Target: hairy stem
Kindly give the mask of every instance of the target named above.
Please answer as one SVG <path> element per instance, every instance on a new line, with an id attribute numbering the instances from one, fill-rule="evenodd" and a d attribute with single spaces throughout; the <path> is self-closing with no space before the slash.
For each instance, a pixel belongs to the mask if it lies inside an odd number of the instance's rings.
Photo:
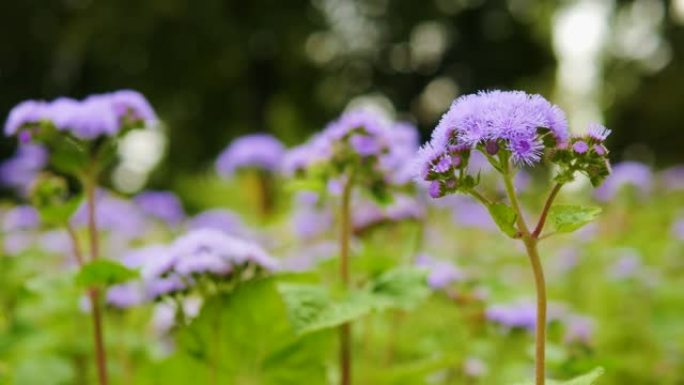
<path id="1" fill-rule="evenodd" d="M 88 292 L 91 303 L 91 310 L 93 326 L 97 372 L 99 385 L 108 385 L 106 353 L 104 345 L 104 336 L 102 310 L 100 304 L 100 294 L 99 290 L 95 288 L 91 288 Z M 96 217 L 96 197 L 97 173 L 93 172 L 84 180 L 84 185 L 86 194 L 88 213 L 88 229 L 90 244 L 90 258 L 92 262 L 99 258 L 99 241 Z"/>
<path id="2" fill-rule="evenodd" d="M 348 289 L 350 284 L 349 261 L 349 253 L 351 233 L 351 213 L 350 209 L 351 201 L 351 195 L 353 187 L 353 175 L 346 183 L 343 192 L 340 213 L 340 278 L 344 288 Z M 340 385 L 351 385 L 351 325 L 349 322 L 340 326 L 339 332 L 340 340 L 340 350 L 339 354 L 340 372 Z"/>
<path id="3" fill-rule="evenodd" d="M 511 166 L 506 162 L 505 172 L 502 173 L 507 194 L 517 217 L 516 221 L 530 261 L 535 281 L 536 297 L 536 316 L 535 339 L 535 385 L 545 385 L 545 354 L 546 332 L 547 299 L 546 290 L 545 279 L 541 262 L 537 247 L 538 241 L 536 237 L 530 232 L 524 219 L 522 211 L 513 185 Z"/>
<path id="4" fill-rule="evenodd" d="M 560 191 L 563 185 L 562 183 L 555 184 L 548 197 L 546 201 L 538 222 L 532 234 L 533 238 L 538 238 L 543 230 L 544 226 L 550 210 L 552 206 L 553 202 Z"/>

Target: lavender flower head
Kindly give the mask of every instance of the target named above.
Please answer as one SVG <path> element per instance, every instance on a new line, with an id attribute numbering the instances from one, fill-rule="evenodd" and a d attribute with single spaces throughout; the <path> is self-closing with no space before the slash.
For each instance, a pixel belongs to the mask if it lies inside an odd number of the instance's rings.
<path id="1" fill-rule="evenodd" d="M 417 166 L 418 181 L 429 184 L 429 192 L 432 197 L 441 197 L 462 187 L 470 188 L 475 182 L 471 175 L 464 176 L 472 150 L 477 150 L 493 157 L 503 150 L 507 151 L 516 165 L 534 165 L 540 161 L 545 148 L 555 148 L 567 145 L 569 138 L 567 123 L 563 111 L 539 95 L 531 95 L 518 91 L 492 91 L 462 96 L 454 101 L 450 108 L 443 116 L 432 134 L 431 140 L 419 151 Z"/>
<path id="2" fill-rule="evenodd" d="M 210 209 L 202 212 L 193 217 L 188 223 L 186 227 L 190 230 L 209 229 L 218 230 L 228 234 L 237 235 L 245 234 L 247 231 L 243 222 L 239 215 L 232 211 L 227 209 Z"/>
<path id="3" fill-rule="evenodd" d="M 289 175 L 298 175 L 305 174 L 310 177 L 319 178 L 326 182 L 347 177 L 350 170 L 354 170 L 356 184 L 373 187 L 378 194 L 389 185 L 404 183 L 408 182 L 404 166 L 409 156 L 415 149 L 415 136 L 406 125 L 394 126 L 383 116 L 374 111 L 363 109 L 356 109 L 344 113 L 336 120 L 328 124 L 324 130 L 310 139 L 307 143 L 290 151 L 284 161 L 284 172 Z"/>
<path id="4" fill-rule="evenodd" d="M 48 123 L 54 126 L 57 130 L 67 132 L 78 138 L 85 140 L 92 140 L 100 136 L 115 136 L 125 127 L 135 126 L 158 120 L 151 106 L 141 94 L 132 90 L 122 90 L 110 93 L 92 95 L 80 100 L 61 97 L 50 102 L 38 101 L 26 101 L 19 104 L 12 109 L 5 124 L 5 134 L 9 136 L 18 134 L 22 131 L 30 133 L 39 128 L 43 124 Z"/>
<path id="5" fill-rule="evenodd" d="M 220 175 L 227 176 L 234 174 L 237 170 L 247 168 L 253 168 L 270 171 L 276 170 L 281 166 L 281 162 L 285 154 L 285 149 L 283 145 L 279 140 L 272 136 L 267 134 L 254 134 L 241 137 L 235 140 L 221 153 L 216 162 L 216 167 L 217 171 Z"/>
<path id="6" fill-rule="evenodd" d="M 614 166 L 612 174 L 606 179 L 604 184 L 595 190 L 595 198 L 600 201 L 605 202 L 609 201 L 614 198 L 623 187 L 628 186 L 634 186 L 641 196 L 645 196 L 650 193 L 653 185 L 653 177 L 651 169 L 647 165 L 637 162 L 624 162 Z"/>
<path id="7" fill-rule="evenodd" d="M 520 301 L 515 303 L 503 304 L 496 304 L 489 306 L 486 310 L 486 317 L 489 321 L 502 326 L 507 329 L 521 329 L 533 332 L 536 326 L 536 307 L 534 303 L 526 301 Z M 560 306 L 552 304 L 549 308 L 549 313 L 547 319 L 548 323 L 562 319 L 565 313 L 564 309 Z"/>
<path id="8" fill-rule="evenodd" d="M 133 199 L 134 202 L 142 212 L 156 219 L 158 219 L 170 225 L 176 225 L 184 219 L 185 215 L 180 199 L 174 193 L 166 191 L 147 191 L 139 194 Z"/>

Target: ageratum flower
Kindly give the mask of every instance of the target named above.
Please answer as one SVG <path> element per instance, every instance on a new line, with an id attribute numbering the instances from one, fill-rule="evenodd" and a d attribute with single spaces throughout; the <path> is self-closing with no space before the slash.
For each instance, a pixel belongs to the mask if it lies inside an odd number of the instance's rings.
<path id="1" fill-rule="evenodd" d="M 637 162 L 630 161 L 617 164 L 613 168 L 612 174 L 606 179 L 602 186 L 596 189 L 594 195 L 597 200 L 604 202 L 612 200 L 624 186 L 633 186 L 641 196 L 646 196 L 651 192 L 653 185 L 653 175 L 651 170 L 647 165 Z"/>
<path id="2" fill-rule="evenodd" d="M 132 90 L 123 90 L 110 93 L 92 95 L 80 100 L 62 97 L 51 102 L 37 101 L 26 101 L 19 104 L 12 109 L 5 124 L 5 134 L 9 136 L 26 132 L 30 133 L 42 124 L 50 124 L 59 131 L 67 132 L 78 138 L 85 140 L 91 140 L 101 136 L 116 136 L 124 127 L 138 125 L 157 120 L 157 118 L 151 106 L 141 94 Z"/>
<path id="3" fill-rule="evenodd" d="M 188 221 L 187 227 L 189 230 L 210 229 L 218 230 L 231 235 L 243 235 L 249 232 L 239 215 L 232 211 L 227 209 L 209 209 L 198 214 Z"/>
<path id="4" fill-rule="evenodd" d="M 499 325 L 507 329 L 523 329 L 532 332 L 535 330 L 536 322 L 536 307 L 532 302 L 520 301 L 519 302 L 507 304 L 495 304 L 488 307 L 485 313 L 487 319 L 491 322 Z M 549 314 L 547 318 L 548 323 L 561 320 L 566 313 L 564 309 L 558 305 L 551 304 L 549 308 Z"/>
<path id="5" fill-rule="evenodd" d="M 436 198 L 463 188 L 470 188 L 476 183 L 475 179 L 467 173 L 471 153 L 476 150 L 493 157 L 503 150 L 507 152 L 514 163 L 520 166 L 529 166 L 539 162 L 545 150 L 559 148 L 567 145 L 569 138 L 567 123 L 564 112 L 539 95 L 532 95 L 517 91 L 492 91 L 462 96 L 454 101 L 450 108 L 443 116 L 432 134 L 431 140 L 419 151 L 417 166 L 418 181 L 427 184 L 430 195 Z"/>
<path id="6" fill-rule="evenodd" d="M 44 167 L 47 164 L 48 156 L 47 150 L 42 146 L 35 144 L 27 143 L 29 144 L 21 144 L 13 157 L 0 164 L 0 184 L 14 189 L 23 194 L 27 193 L 30 186 L 38 174 Z"/>
<path id="7" fill-rule="evenodd" d="M 246 280 L 249 276 L 239 275 L 251 268 L 261 271 L 272 271 L 278 266 L 277 262 L 257 244 L 246 240 L 229 235 L 221 231 L 213 229 L 199 229 L 190 232 L 178 238 L 168 247 L 152 250 L 153 256 L 146 251 L 144 255 L 133 255 L 123 262 L 131 267 L 138 267 L 141 271 L 146 298 L 152 299 L 173 293 L 189 290 L 199 281 L 199 277 L 203 276 L 224 279 L 235 277 Z M 128 294 L 127 290 L 121 289 L 124 296 Z"/>
<path id="8" fill-rule="evenodd" d="M 357 184 L 367 187 L 379 197 L 387 186 L 409 182 L 407 160 L 416 149 L 417 134 L 414 127 L 406 124 L 394 124 L 378 113 L 367 109 L 356 109 L 344 113 L 336 120 L 328 124 L 324 130 L 310 139 L 307 143 L 291 150 L 284 160 L 284 172 L 289 175 L 298 175 L 305 174 L 310 177 L 319 178 L 327 182 L 334 180 L 346 180 L 352 173 Z"/>
<path id="9" fill-rule="evenodd" d="M 120 239 L 133 239 L 140 238 L 148 228 L 148 224 L 145 217 L 142 212 L 135 204 L 128 200 L 120 198 L 104 190 L 99 190 L 96 195 L 96 208 L 95 212 L 96 222 L 99 230 L 103 230 L 121 237 Z M 71 223 L 76 227 L 83 227 L 87 225 L 88 219 L 88 208 L 84 202 L 71 219 Z"/>
<path id="10" fill-rule="evenodd" d="M 427 268 L 429 272 L 428 281 L 429 286 L 435 290 L 444 289 L 453 283 L 463 281 L 466 277 L 465 273 L 459 268 L 449 261 L 437 260 L 427 255 L 423 254 L 417 257 L 416 264 L 417 266 Z"/>
<path id="11" fill-rule="evenodd" d="M 31 230 L 37 228 L 40 222 L 38 213 L 33 207 L 26 205 L 21 205 L 15 207 L 4 213 L 3 217 L 2 230 L 7 233 L 17 231 Z"/>
<path id="12" fill-rule="evenodd" d="M 140 210 L 151 217 L 162 221 L 170 225 L 176 225 L 184 219 L 185 215 L 180 199 L 174 193 L 167 191 L 146 191 L 135 196 L 133 200 Z"/>
<path id="13" fill-rule="evenodd" d="M 232 176 L 237 170 L 251 168 L 269 171 L 275 171 L 281 166 L 281 162 L 285 154 L 285 149 L 283 145 L 279 140 L 272 136 L 267 134 L 254 134 L 241 137 L 235 140 L 221 153 L 216 162 L 216 169 L 219 174 L 225 176 Z"/>

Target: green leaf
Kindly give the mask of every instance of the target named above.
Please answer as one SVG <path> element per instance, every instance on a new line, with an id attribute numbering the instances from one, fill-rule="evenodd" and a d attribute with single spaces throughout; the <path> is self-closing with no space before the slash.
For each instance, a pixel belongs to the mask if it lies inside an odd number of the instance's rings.
<path id="1" fill-rule="evenodd" d="M 298 334 L 303 334 L 335 327 L 362 317 L 374 311 L 382 311 L 388 309 L 409 309 L 415 307 L 430 294 L 426 278 L 426 272 L 422 270 L 413 268 L 398 268 L 382 275 L 362 290 L 353 292 L 343 298 L 334 298 L 326 289 L 312 285 L 280 284 L 279 289 L 288 308 L 289 317 Z"/>
<path id="2" fill-rule="evenodd" d="M 568 205 L 558 205 L 551 208 L 549 212 L 549 219 L 556 232 L 563 233 L 567 233 L 575 231 L 593 220 L 602 212 L 601 208 L 597 207 L 587 207 Z"/>
<path id="3" fill-rule="evenodd" d="M 503 232 L 510 237 L 514 238 L 518 231 L 515 226 L 517 216 L 513 209 L 507 205 L 503 203 L 495 203 L 488 206 L 490 214 L 499 228 Z"/>
<path id="4" fill-rule="evenodd" d="M 65 201 L 42 207 L 37 207 L 41 220 L 47 224 L 52 225 L 59 225 L 67 223 L 69 220 L 82 204 L 82 196 L 77 196 Z"/>
<path id="5" fill-rule="evenodd" d="M 246 384 L 281 385 L 324 384 L 326 375 L 325 366 L 326 354 L 332 342 L 332 335 L 328 333 L 314 333 L 301 337 L 297 335 L 289 321 L 285 304 L 275 285 L 273 277 L 249 282 L 238 287 L 231 293 L 213 297 L 207 300 L 198 316 L 186 327 L 178 331 L 177 352 L 164 363 L 150 371 L 148 381 L 135 381 L 139 383 L 171 385 L 193 383 L 204 384 L 213 382 L 219 384 Z"/>
<path id="6" fill-rule="evenodd" d="M 333 300 L 327 290 L 318 286 L 310 285 L 298 285 L 284 284 L 279 287 L 289 311 L 289 317 L 298 334 L 304 334 L 316 331 L 335 327 L 363 316 L 369 313 L 373 310 L 372 298 L 367 295 L 358 293 L 339 300 Z"/>
<path id="7" fill-rule="evenodd" d="M 61 177 L 47 173 L 42 173 L 36 180 L 30 193 L 31 203 L 39 213 L 42 221 L 49 225 L 62 225 L 68 222 L 68 221 L 81 204 L 82 196 L 69 197 L 69 188 L 66 180 Z"/>
<path id="8" fill-rule="evenodd" d="M 599 366 L 590 372 L 567 381 L 549 380 L 546 381 L 547 385 L 594 385 L 597 379 L 604 374 L 605 370 Z M 526 381 L 528 382 L 518 383 L 514 385 L 534 385 L 534 381 Z"/>
<path id="9" fill-rule="evenodd" d="M 370 290 L 373 297 L 373 305 L 375 309 L 380 310 L 391 308 L 397 308 L 408 310 L 414 308 L 430 295 L 431 292 L 427 283 L 427 271 L 415 268 L 402 267 L 389 271 L 370 283 Z"/>
<path id="10" fill-rule="evenodd" d="M 77 175 L 85 169 L 90 164 L 90 158 L 88 150 L 84 144 L 79 142 L 75 139 L 65 135 L 57 135 L 50 139 L 51 151 L 50 161 L 55 167 L 58 170 L 71 175 Z"/>
<path id="11" fill-rule="evenodd" d="M 83 266 L 76 276 L 76 280 L 77 284 L 85 287 L 102 286 L 108 286 L 122 283 L 138 277 L 138 272 L 130 269 L 118 262 L 107 259 L 100 259 L 88 263 Z"/>

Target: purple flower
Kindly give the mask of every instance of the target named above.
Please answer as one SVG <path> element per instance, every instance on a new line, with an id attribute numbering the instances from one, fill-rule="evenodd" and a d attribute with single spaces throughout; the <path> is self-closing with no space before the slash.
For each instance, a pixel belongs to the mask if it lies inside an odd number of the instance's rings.
<path id="1" fill-rule="evenodd" d="M 184 219 L 185 215 L 182 205 L 179 199 L 174 193 L 166 191 L 147 191 L 139 194 L 134 198 L 134 202 L 142 212 L 152 217 L 163 221 L 171 225 L 177 224 Z"/>
<path id="2" fill-rule="evenodd" d="M 338 250 L 338 246 L 336 242 L 325 241 L 316 243 L 304 245 L 304 247 L 297 249 L 292 255 L 282 260 L 281 267 L 282 271 L 307 271 L 312 269 L 318 262 L 329 259 L 337 254 Z"/>
<path id="3" fill-rule="evenodd" d="M 630 185 L 635 187 L 642 196 L 649 194 L 652 188 L 653 176 L 649 167 L 641 163 L 635 162 L 624 162 L 614 166 L 612 174 L 608 176 L 602 185 L 595 190 L 595 198 L 600 201 L 605 202 L 612 200 L 623 186 Z"/>
<path id="4" fill-rule="evenodd" d="M 600 124 L 596 123 L 590 123 L 587 132 L 587 136 L 595 141 L 600 143 L 604 142 L 611 133 L 611 131 L 604 126 Z"/>
<path id="5" fill-rule="evenodd" d="M 216 163 L 216 168 L 218 173 L 225 176 L 230 176 L 238 170 L 245 168 L 254 168 L 272 171 L 277 170 L 281 165 L 285 153 L 285 149 L 281 142 L 271 135 L 263 134 L 253 134 L 241 137 L 233 141 L 219 156 Z"/>
<path id="6" fill-rule="evenodd" d="M 215 229 L 230 234 L 242 234 L 246 232 L 244 225 L 240 217 L 235 213 L 227 209 L 212 209 L 201 212 L 190 220 L 187 226 L 189 230 L 208 229 Z"/>
<path id="7" fill-rule="evenodd" d="M 534 303 L 525 301 L 507 304 L 496 304 L 489 306 L 486 310 L 486 317 L 489 321 L 500 325 L 508 329 L 523 329 L 531 332 L 535 330 L 536 324 L 536 307 Z M 557 305 L 552 304 L 549 308 L 547 319 L 547 323 L 560 320 L 565 312 L 563 308 Z"/>
<path id="8" fill-rule="evenodd" d="M 674 166 L 662 171 L 659 176 L 662 183 L 666 190 L 671 191 L 677 191 L 684 190 L 684 166 Z"/>
<path id="9" fill-rule="evenodd" d="M 617 261 L 614 262 L 610 268 L 609 273 L 615 279 L 622 280 L 632 278 L 638 275 L 643 266 L 640 254 L 635 249 L 623 249 Z"/>
<path id="10" fill-rule="evenodd" d="M 486 208 L 479 204 L 471 198 L 463 196 L 455 196 L 451 201 L 453 209 L 453 220 L 460 226 L 467 228 L 473 228 L 491 231 L 497 230 L 497 228 Z"/>
<path id="11" fill-rule="evenodd" d="M 22 206 L 17 206 L 6 212 L 3 217 L 3 226 L 2 228 L 4 232 L 12 232 L 20 230 L 31 230 L 36 228 L 39 226 L 40 222 L 39 216 L 37 212 L 33 207 L 26 205 L 20 205 Z"/>
<path id="12" fill-rule="evenodd" d="M 583 140 L 579 140 L 574 143 L 572 147 L 574 152 L 578 153 L 579 154 L 583 154 L 587 152 L 589 148 L 588 144 L 584 141 Z"/>
<path id="13" fill-rule="evenodd" d="M 96 209 L 95 215 L 98 228 L 121 236 L 125 238 L 132 239 L 140 238 L 144 234 L 147 229 L 147 223 L 140 209 L 134 204 L 127 200 L 119 198 L 104 190 L 101 190 L 97 193 L 95 205 Z M 71 219 L 73 225 L 79 227 L 87 225 L 88 212 L 87 205 L 84 203 L 74 215 Z"/>
<path id="14" fill-rule="evenodd" d="M 468 153 L 480 145 L 488 147 L 490 152 L 503 146 L 511 152 L 513 161 L 519 165 L 531 165 L 540 161 L 544 146 L 543 136 L 547 131 L 555 140 L 555 145 L 562 145 L 568 141 L 568 131 L 566 119 L 562 110 L 538 95 L 531 95 L 517 91 L 506 92 L 502 91 L 492 91 L 462 96 L 454 101 L 433 132 L 430 142 L 418 153 L 419 170 L 431 169 L 437 173 L 451 173 L 455 168 L 445 169 L 441 154 L 456 154 L 460 152 Z"/>
<path id="15" fill-rule="evenodd" d="M 120 90 L 110 93 L 108 96 L 112 105 L 114 112 L 119 119 L 128 118 L 134 121 L 155 121 L 158 119 L 153 109 L 145 97 L 139 92 L 132 90 Z"/>
<path id="16" fill-rule="evenodd" d="M 25 125 L 38 123 L 44 118 L 47 105 L 44 101 L 27 100 L 20 103 L 11 110 L 5 124 L 4 131 L 7 136 L 15 135 Z"/>
<path id="17" fill-rule="evenodd" d="M 680 218 L 674 222 L 672 226 L 672 233 L 675 238 L 680 241 L 684 241 L 684 218 Z"/>
<path id="18" fill-rule="evenodd" d="M 123 309 L 139 305 L 145 302 L 146 297 L 141 285 L 137 282 L 133 282 L 112 286 L 114 287 L 109 288 L 106 294 L 106 301 L 108 304 L 117 308 Z"/>
<path id="19" fill-rule="evenodd" d="M 333 216 L 329 208 L 319 206 L 318 201 L 318 194 L 307 192 L 302 192 L 297 195 L 297 201 L 295 210 L 291 217 L 291 224 L 295 234 L 299 237 L 305 239 L 312 239 L 317 237 L 329 230 L 332 226 L 333 222 Z"/>
<path id="20" fill-rule="evenodd" d="M 123 126 L 132 123 L 137 124 L 156 120 L 156 115 L 147 101 L 141 94 L 131 90 L 123 90 L 110 93 L 91 95 L 81 101 L 69 98 L 58 98 L 49 103 L 30 101 L 22 102 L 11 111 L 5 126 L 5 134 L 10 135 L 16 135 L 23 126 L 43 121 L 50 122 L 59 130 L 68 132 L 77 137 L 86 140 L 91 140 L 101 136 L 113 136 L 119 133 Z"/>
<path id="21" fill-rule="evenodd" d="M 593 336 L 595 325 L 595 321 L 591 318 L 585 316 L 571 315 L 565 320 L 566 324 L 566 329 L 564 339 L 567 344 L 577 343 L 585 345 L 589 345 Z"/>
<path id="22" fill-rule="evenodd" d="M 459 282 L 465 279 L 465 273 L 451 262 L 437 260 L 425 254 L 417 256 L 416 265 L 422 267 L 429 269 L 428 284 L 435 290 L 443 289 L 455 282 Z"/>
<path id="23" fill-rule="evenodd" d="M 176 240 L 171 247 L 170 251 L 174 266 L 174 271 L 181 276 L 187 276 L 206 273 L 221 276 L 230 273 L 234 267 L 250 263 L 266 270 L 274 270 L 277 266 L 277 261 L 271 257 L 259 246 L 255 243 L 231 236 L 218 230 L 208 229 L 202 229 L 189 232 Z"/>
<path id="24" fill-rule="evenodd" d="M 357 204 L 357 208 L 352 214 L 352 220 L 354 231 L 360 231 L 384 223 L 394 223 L 409 220 L 417 220 L 422 219 L 425 215 L 425 210 L 420 203 L 413 198 L 403 194 L 395 196 L 392 202 L 387 205 L 383 205 L 371 200 L 364 200 Z"/>
<path id="25" fill-rule="evenodd" d="M 48 156 L 47 150 L 42 146 L 34 144 L 23 144 L 18 147 L 15 156 L 3 162 L 0 166 L 0 183 L 17 190 L 23 194 L 27 193 L 31 183 L 34 181 L 37 175 L 44 167 L 47 164 Z"/>

